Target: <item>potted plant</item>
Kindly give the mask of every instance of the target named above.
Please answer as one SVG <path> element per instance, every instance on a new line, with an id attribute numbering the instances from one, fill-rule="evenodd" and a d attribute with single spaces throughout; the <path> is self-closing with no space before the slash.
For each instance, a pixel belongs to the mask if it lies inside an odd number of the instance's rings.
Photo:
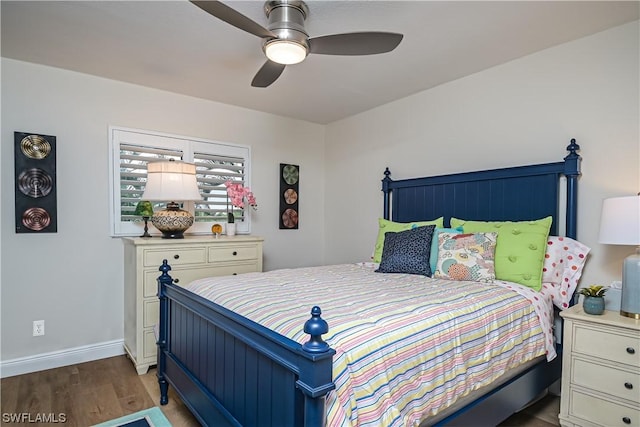
<path id="1" fill-rule="evenodd" d="M 601 315 L 604 311 L 605 306 L 604 295 L 607 289 L 600 285 L 590 285 L 589 287 L 581 288 L 578 293 L 584 296 L 583 304 L 583 308 L 586 313 L 596 315 Z"/>

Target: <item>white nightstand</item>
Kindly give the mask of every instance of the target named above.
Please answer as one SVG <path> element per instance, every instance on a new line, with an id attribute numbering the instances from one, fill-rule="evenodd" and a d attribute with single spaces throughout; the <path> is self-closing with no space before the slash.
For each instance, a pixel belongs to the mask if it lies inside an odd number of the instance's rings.
<path id="1" fill-rule="evenodd" d="M 214 276 L 220 276 L 262 271 L 263 238 L 254 236 L 222 236 L 218 238 L 211 236 L 185 236 L 185 239 L 139 238 L 124 238 L 124 316 L 124 347 L 139 374 L 147 373 L 149 366 L 157 364 L 157 349 L 154 328 L 159 318 L 159 307 L 157 278 L 160 274 L 159 267 L 166 258 L 172 269 L 169 273 L 176 284 L 185 285 L 194 280 Z"/>
<path id="2" fill-rule="evenodd" d="M 605 311 L 603 315 L 589 315 L 584 312 L 581 305 L 576 305 L 561 312 L 564 322 L 563 355 L 561 405 L 559 418 L 561 426 L 608 427 L 640 426 L 640 321 L 621 316 L 617 311 Z"/>

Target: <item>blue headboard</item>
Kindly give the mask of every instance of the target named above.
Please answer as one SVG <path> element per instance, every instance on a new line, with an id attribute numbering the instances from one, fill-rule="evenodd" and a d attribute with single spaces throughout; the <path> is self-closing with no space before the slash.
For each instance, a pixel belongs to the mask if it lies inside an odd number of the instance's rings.
<path id="1" fill-rule="evenodd" d="M 554 217 L 550 233 L 557 236 L 560 210 L 560 177 L 566 177 L 565 236 L 577 239 L 577 182 L 580 175 L 580 156 L 576 153 L 581 147 L 572 139 L 566 149 L 570 153 L 560 162 L 506 168 L 400 180 L 391 180 L 389 168 L 385 169 L 382 190 L 384 194 L 384 218 L 399 222 L 409 222 L 433 219 L 444 215 L 446 227 L 452 216 L 463 219 L 490 221 L 516 220 L 531 220 L 550 216 Z"/>

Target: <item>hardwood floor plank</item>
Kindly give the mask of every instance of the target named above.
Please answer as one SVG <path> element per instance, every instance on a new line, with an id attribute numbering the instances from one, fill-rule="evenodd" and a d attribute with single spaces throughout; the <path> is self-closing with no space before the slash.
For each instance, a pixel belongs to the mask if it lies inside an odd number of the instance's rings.
<path id="1" fill-rule="evenodd" d="M 173 427 L 192 427 L 199 424 L 179 398 L 173 388 L 169 386 L 169 403 L 163 407 L 159 405 L 159 389 L 155 369 L 150 369 L 147 374 L 139 376 L 126 356 L 118 356 L 85 363 L 17 376 L 2 379 L 0 383 L 1 395 L 2 413 L 17 414 L 26 413 L 33 417 L 44 414 L 64 415 L 66 423 L 36 424 L 42 426 L 85 427 L 129 414 L 155 406 L 159 406 Z M 559 410 L 559 397 L 548 396 L 520 413 L 514 415 L 499 425 L 503 427 L 558 427 L 557 414 Z M 3 426 L 23 427 L 25 423 L 3 423 Z"/>

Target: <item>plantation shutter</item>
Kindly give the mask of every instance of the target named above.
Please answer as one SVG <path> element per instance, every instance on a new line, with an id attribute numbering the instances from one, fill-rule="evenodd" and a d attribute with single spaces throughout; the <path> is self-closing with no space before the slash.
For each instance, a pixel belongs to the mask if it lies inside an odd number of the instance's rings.
<path id="1" fill-rule="evenodd" d="M 149 161 L 167 160 L 169 159 L 182 160 L 184 154 L 182 151 L 152 147 L 148 147 L 133 145 L 122 143 L 120 147 L 120 217 L 121 221 L 133 221 L 141 219 L 137 216 L 133 215 L 137 204 L 142 198 L 146 183 L 147 177 L 147 165 Z M 154 209 L 158 208 L 159 204 L 154 204 Z"/>
<path id="2" fill-rule="evenodd" d="M 228 203 L 225 182 L 230 181 L 239 182 L 245 185 L 245 159 L 241 157 L 215 155 L 201 152 L 195 152 L 193 161 L 196 167 L 196 177 L 203 200 L 195 202 L 195 222 L 212 221 L 227 221 L 227 210 L 232 208 Z M 233 212 L 237 220 L 244 220 L 244 212 L 235 208 Z"/>

